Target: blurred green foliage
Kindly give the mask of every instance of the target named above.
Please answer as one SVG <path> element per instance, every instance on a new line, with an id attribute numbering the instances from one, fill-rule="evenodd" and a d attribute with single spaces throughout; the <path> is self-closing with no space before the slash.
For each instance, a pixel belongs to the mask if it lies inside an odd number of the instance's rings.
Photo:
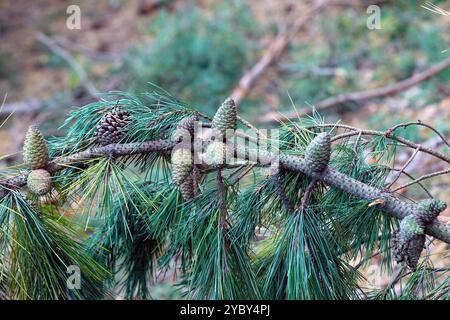
<path id="1" fill-rule="evenodd" d="M 3 51 L 5 52 L 0 52 L 0 78 L 2 78 L 7 79 L 10 83 L 11 86 L 16 86 L 20 84 L 20 78 L 21 72 L 17 68 L 17 63 L 15 59 L 13 54 L 8 51 Z"/>
<path id="2" fill-rule="evenodd" d="M 214 9 L 211 15 L 207 15 L 196 7 L 169 15 L 164 9 L 150 28 L 155 37 L 150 45 L 141 45 L 131 49 L 125 58 L 125 70 L 129 75 L 131 83 L 131 89 L 137 92 L 145 92 L 149 88 L 148 81 L 166 89 L 176 96 L 195 105 L 202 111 L 208 112 L 214 110 L 222 101 L 237 83 L 243 71 L 252 60 L 252 45 L 250 38 L 255 35 L 258 29 L 250 14 L 246 4 L 240 2 L 222 3 Z"/>

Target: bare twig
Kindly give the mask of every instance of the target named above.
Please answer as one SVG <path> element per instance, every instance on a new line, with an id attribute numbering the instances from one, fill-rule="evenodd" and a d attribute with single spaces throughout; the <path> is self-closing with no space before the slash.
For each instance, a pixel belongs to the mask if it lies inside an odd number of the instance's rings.
<path id="1" fill-rule="evenodd" d="M 408 187 L 427 179 L 441 175 L 442 175 L 450 173 L 450 169 L 446 169 L 446 170 L 439 171 L 424 175 L 416 179 L 398 187 L 392 190 L 392 192 L 396 192 L 400 190 Z"/>
<path id="2" fill-rule="evenodd" d="M 0 110 L 0 116 L 3 117 L 9 116 L 10 114 L 14 112 L 16 114 L 20 113 L 36 111 L 40 108 L 42 104 L 38 100 L 34 99 L 33 99 L 25 101 L 21 101 L 13 103 L 4 104 L 3 108 L 1 109 Z"/>
<path id="3" fill-rule="evenodd" d="M 446 155 L 435 150 L 434 149 L 438 144 L 436 140 L 431 140 L 427 142 L 420 144 L 415 143 L 407 139 L 401 137 L 395 136 L 387 136 L 385 131 L 367 130 L 347 125 L 339 124 L 334 124 L 328 123 L 326 124 L 319 124 L 311 126 L 306 127 L 307 129 L 318 128 L 341 128 L 351 130 L 350 132 L 346 132 L 335 136 L 331 138 L 332 142 L 349 137 L 359 135 L 361 132 L 361 135 L 383 136 L 389 139 L 394 140 L 403 144 L 411 148 L 415 149 L 419 148 L 420 151 L 434 156 L 450 164 L 450 157 Z"/>
<path id="4" fill-rule="evenodd" d="M 359 142 L 361 138 L 362 133 L 360 130 L 359 133 L 354 143 L 353 151 L 354 155 L 352 162 L 352 169 L 355 165 L 356 166 L 358 155 L 358 148 Z"/>
<path id="5" fill-rule="evenodd" d="M 400 177 L 401 175 L 407 167 L 416 156 L 420 149 L 418 148 L 417 147 L 411 156 L 405 163 L 399 171 L 397 175 L 389 184 L 386 188 L 386 189 L 390 189 L 394 184 Z"/>
<path id="6" fill-rule="evenodd" d="M 440 137 L 444 144 L 445 144 L 450 147 L 450 142 L 448 142 L 444 135 L 432 126 L 424 123 L 419 120 L 415 122 L 410 122 L 398 124 L 392 127 L 387 130 L 386 131 L 385 135 L 389 137 L 398 129 L 401 128 L 406 128 L 406 127 L 414 125 L 421 126 L 428 128 L 434 132 Z"/>
<path id="7" fill-rule="evenodd" d="M 269 66 L 273 64 L 281 55 L 295 35 L 299 32 L 314 15 L 314 14 L 328 2 L 324 1 L 319 1 L 318 3 L 310 8 L 297 18 L 292 25 L 279 33 L 265 53 L 255 65 L 242 76 L 237 86 L 232 92 L 231 96 L 238 105 L 253 86 L 258 79 L 262 76 Z"/>
<path id="8" fill-rule="evenodd" d="M 444 154 L 422 144 L 418 144 L 404 138 L 396 136 L 386 136 L 386 132 L 379 131 L 373 130 L 364 130 L 355 128 L 356 130 L 349 132 L 344 133 L 334 136 L 331 140 L 332 142 L 349 137 L 354 136 L 361 134 L 364 135 L 383 136 L 390 139 L 401 143 L 414 149 L 419 149 L 419 151 L 427 153 L 436 157 L 450 164 L 450 157 Z M 335 125 L 338 126 L 340 125 Z"/>
<path id="9" fill-rule="evenodd" d="M 313 178 L 305 190 L 305 191 L 302 197 L 300 207 L 298 210 L 299 212 L 304 213 L 305 210 L 309 199 L 310 195 L 314 189 L 316 185 L 317 181 L 317 179 Z"/>
<path id="10" fill-rule="evenodd" d="M 429 192 L 421 182 L 417 182 L 417 183 L 427 195 L 428 196 L 431 198 L 433 198 L 432 194 Z M 417 180 L 412 175 L 407 172 L 408 171 L 403 170 L 401 173 L 405 175 L 410 179 L 413 180 Z M 387 170 L 400 172 L 401 170 L 402 169 L 395 168 L 388 166 L 382 166 Z"/>
<path id="11" fill-rule="evenodd" d="M 448 58 L 424 71 L 415 74 L 409 78 L 383 87 L 364 91 L 342 94 L 322 100 L 314 104 L 316 110 L 321 111 L 329 109 L 335 106 L 351 102 L 362 102 L 370 99 L 392 95 L 393 95 L 406 90 L 434 76 L 448 68 L 450 65 L 450 58 Z M 296 119 L 301 115 L 310 113 L 312 110 L 303 110 L 300 112 L 292 112 L 284 114 L 282 118 L 278 112 L 270 112 L 259 118 L 257 122 L 262 123 L 278 122 L 283 120 L 284 118 L 289 119 Z"/>

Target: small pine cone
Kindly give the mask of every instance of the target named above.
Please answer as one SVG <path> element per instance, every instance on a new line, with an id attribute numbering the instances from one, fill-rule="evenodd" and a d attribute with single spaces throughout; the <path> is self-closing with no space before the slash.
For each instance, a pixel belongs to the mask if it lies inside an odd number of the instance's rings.
<path id="1" fill-rule="evenodd" d="M 183 142 L 188 142 L 190 141 L 185 141 L 184 138 L 190 138 L 192 139 L 194 132 L 195 124 L 198 120 L 198 117 L 195 115 L 183 119 L 179 121 L 175 130 L 172 135 L 171 140 L 175 142 L 177 142 L 182 138 L 183 138 Z"/>
<path id="2" fill-rule="evenodd" d="M 413 215 L 409 215 L 402 220 L 400 226 L 400 231 L 395 232 L 391 240 L 393 255 L 397 263 L 404 262 L 409 268 L 415 270 L 425 243 L 424 225 L 420 218 Z"/>
<path id="3" fill-rule="evenodd" d="M 27 132 L 24 143 L 23 152 L 24 161 L 29 165 L 32 170 L 37 169 L 42 169 L 46 167 L 49 161 L 49 154 L 47 145 L 39 129 L 35 126 L 30 126 Z"/>
<path id="4" fill-rule="evenodd" d="M 416 235 L 423 234 L 424 234 L 424 224 L 422 220 L 414 215 L 408 215 L 401 221 L 400 226 L 399 237 L 400 241 L 404 242 L 409 240 L 412 237 Z"/>
<path id="5" fill-rule="evenodd" d="M 34 194 L 40 196 L 44 195 L 50 191 L 51 189 L 51 176 L 49 172 L 43 169 L 39 169 L 35 170 L 32 170 L 29 174 L 27 178 L 27 185 L 30 191 Z"/>
<path id="6" fill-rule="evenodd" d="M 171 159 L 172 165 L 172 178 L 175 184 L 179 186 L 184 182 L 191 172 L 193 167 L 193 159 L 190 148 L 175 148 L 172 153 Z"/>
<path id="7" fill-rule="evenodd" d="M 306 163 L 311 170 L 317 173 L 324 171 L 327 167 L 330 159 L 331 151 L 331 147 L 330 136 L 327 132 L 323 132 L 316 136 L 310 143 L 307 147 L 305 153 L 305 159 Z"/>
<path id="8" fill-rule="evenodd" d="M 417 235 L 410 238 L 408 242 L 403 243 L 399 242 L 394 245 L 394 242 L 392 242 L 393 246 L 393 255 L 396 262 L 399 263 L 404 262 L 411 270 L 415 270 L 417 266 L 422 251 L 425 243 L 425 234 Z"/>
<path id="9" fill-rule="evenodd" d="M 191 175 L 188 175 L 180 185 L 181 186 L 179 186 L 184 200 L 188 200 L 194 197 L 194 186 L 193 179 Z"/>
<path id="10" fill-rule="evenodd" d="M 434 220 L 439 214 L 445 210 L 447 206 L 445 202 L 437 199 L 426 199 L 424 200 L 423 200 L 418 203 L 417 216 L 421 218 L 423 222 L 428 223 Z"/>
<path id="11" fill-rule="evenodd" d="M 204 154 L 203 155 L 203 161 L 208 165 L 212 167 L 221 167 L 227 163 L 227 161 L 231 161 L 233 157 L 231 152 L 228 146 L 224 143 L 216 141 L 213 141 L 208 145 Z"/>
<path id="12" fill-rule="evenodd" d="M 122 111 L 118 108 L 116 108 L 104 115 L 100 121 L 100 123 L 97 128 L 97 139 L 99 143 L 103 146 L 114 143 L 116 143 L 125 135 L 126 128 L 131 121 L 129 111 Z"/>
<path id="13" fill-rule="evenodd" d="M 231 129 L 236 131 L 237 123 L 237 108 L 233 99 L 227 98 L 222 104 L 217 111 L 214 116 L 212 122 L 212 127 L 217 129 L 224 135 L 226 134 L 226 130 Z"/>

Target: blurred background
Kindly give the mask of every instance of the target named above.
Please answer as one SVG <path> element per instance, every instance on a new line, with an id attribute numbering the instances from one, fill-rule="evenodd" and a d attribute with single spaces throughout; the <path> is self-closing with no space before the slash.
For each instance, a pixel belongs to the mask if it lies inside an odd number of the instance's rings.
<path id="1" fill-rule="evenodd" d="M 399 1 L 209 0 L 112 0 L 80 1 L 42 0 L 38 1 L 1 0 L 0 7 L 0 97 L 3 103 L 0 122 L 12 115 L 0 130 L 0 155 L 11 155 L 1 161 L 8 165 L 21 159 L 20 152 L 26 129 L 30 123 L 38 123 L 45 135 L 62 135 L 58 128 L 71 108 L 97 100 L 102 93 L 114 90 L 142 93 L 149 89 L 149 82 L 162 87 L 178 98 L 211 115 L 225 98 L 231 95 L 237 98 L 241 115 L 259 127 L 271 127 L 287 117 L 294 119 L 316 106 L 328 122 L 336 121 L 368 129 L 385 130 L 398 123 L 420 120 L 433 126 L 449 139 L 450 132 L 450 12 L 450 1 Z M 449 155 L 449 148 L 428 128 L 408 127 L 397 133 L 408 139 L 425 144 Z M 423 155 L 415 159 L 410 168 L 416 175 L 445 169 L 445 163 Z M 436 197 L 450 201 L 448 190 L 450 176 L 446 175 L 423 182 Z M 376 277 L 376 260 L 373 270 L 366 271 L 370 281 L 372 273 L 377 281 L 388 281 Z M 410 153 L 398 154 L 399 166 L 409 158 Z M 170 295 L 172 291 L 163 289 L 161 295 Z"/>

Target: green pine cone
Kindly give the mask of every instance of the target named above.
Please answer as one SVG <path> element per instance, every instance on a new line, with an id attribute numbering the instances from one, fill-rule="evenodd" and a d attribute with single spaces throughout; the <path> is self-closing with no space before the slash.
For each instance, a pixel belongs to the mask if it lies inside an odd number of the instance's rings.
<path id="1" fill-rule="evenodd" d="M 231 129 L 236 131 L 237 123 L 237 108 L 233 99 L 227 98 L 222 104 L 217 111 L 213 118 L 212 123 L 212 127 L 217 129 L 224 135 L 226 134 L 226 130 Z"/>
<path id="2" fill-rule="evenodd" d="M 50 191 L 51 189 L 51 176 L 49 172 L 43 169 L 39 169 L 35 170 L 32 170 L 29 174 L 27 178 L 27 185 L 30 191 L 34 194 L 40 196 L 44 195 Z"/>
<path id="3" fill-rule="evenodd" d="M 330 158 L 331 152 L 331 147 L 330 136 L 327 132 L 323 132 L 316 136 L 310 143 L 307 147 L 305 153 L 305 159 L 306 163 L 311 170 L 315 172 L 319 173 L 323 171 L 327 168 Z"/>
<path id="4" fill-rule="evenodd" d="M 203 161 L 208 165 L 212 167 L 221 167 L 227 163 L 227 161 L 232 161 L 232 154 L 228 146 L 224 143 L 216 141 L 213 141 L 208 145 L 204 154 L 203 155 Z"/>
<path id="5" fill-rule="evenodd" d="M 404 262 L 409 268 L 413 270 L 416 269 L 422 251 L 425 243 L 425 235 L 421 234 L 412 236 L 408 241 L 402 243 L 398 231 L 393 235 L 391 244 L 393 256 L 396 262 L 400 263 Z"/>
<path id="6" fill-rule="evenodd" d="M 183 183 L 192 170 L 193 166 L 193 159 L 190 148 L 176 148 L 172 153 L 171 159 L 172 165 L 172 178 L 175 184 L 179 186 Z"/>
<path id="7" fill-rule="evenodd" d="M 194 133 L 195 122 L 199 121 L 198 120 L 198 117 L 194 115 L 186 118 L 184 118 L 178 122 L 177 126 L 173 133 L 171 137 L 171 141 L 178 142 L 182 138 L 189 138 L 190 135 L 191 140 Z"/>
<path id="8" fill-rule="evenodd" d="M 25 163 L 27 163 L 32 170 L 37 169 L 42 169 L 46 167 L 49 161 L 49 154 L 47 145 L 39 129 L 35 126 L 30 126 L 27 132 L 24 143 L 23 151 L 23 155 Z"/>
<path id="9" fill-rule="evenodd" d="M 424 234 L 424 225 L 420 218 L 419 218 L 414 215 L 408 215 L 401 221 L 400 226 L 399 239 L 403 242 L 409 241 L 412 237 L 417 235 Z"/>
<path id="10" fill-rule="evenodd" d="M 423 200 L 418 203 L 417 216 L 421 218 L 425 223 L 428 223 L 434 220 L 439 214 L 445 210 L 447 206 L 445 202 L 437 199 L 426 199 L 424 200 Z"/>
<path id="11" fill-rule="evenodd" d="M 392 249 L 394 258 L 398 263 L 405 262 L 408 267 L 412 269 L 415 269 L 419 260 L 425 242 L 424 225 L 423 221 L 418 217 L 414 215 L 409 215 L 402 220 L 400 224 L 400 230 L 394 233 L 392 240 Z"/>

